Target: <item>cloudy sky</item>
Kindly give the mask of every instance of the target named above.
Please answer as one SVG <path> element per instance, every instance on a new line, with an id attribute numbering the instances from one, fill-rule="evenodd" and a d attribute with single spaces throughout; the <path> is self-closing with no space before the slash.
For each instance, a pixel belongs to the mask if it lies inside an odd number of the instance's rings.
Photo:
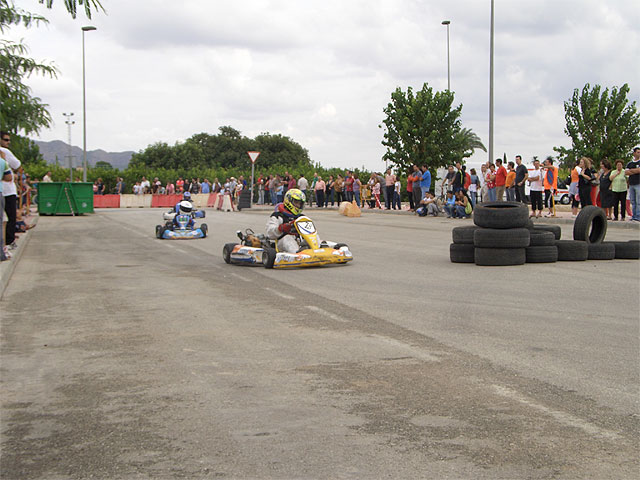
<path id="1" fill-rule="evenodd" d="M 442 20 L 450 20 L 451 88 L 463 106 L 462 125 L 475 131 L 488 147 L 490 0 L 249 0 L 237 1 L 191 0 L 101 0 L 108 13 L 96 13 L 91 21 L 81 14 L 74 21 L 58 0 L 50 11 L 34 0 L 17 0 L 16 6 L 48 17 L 50 24 L 33 29 L 12 28 L 6 37 L 25 40 L 34 59 L 52 61 L 61 71 L 58 80 L 30 78 L 34 94 L 48 104 L 56 125 L 40 133 L 39 140 L 68 139 L 62 112 L 75 112 L 71 143 L 82 147 L 82 25 L 95 25 L 98 30 L 86 33 L 87 105 L 87 148 L 111 151 L 140 150 L 157 141 L 173 144 L 201 132 L 216 134 L 219 126 L 230 125 L 251 138 L 263 132 L 287 135 L 309 150 L 312 160 L 324 166 L 382 168 L 382 113 L 396 87 L 420 89 L 424 81 L 439 91 L 447 88 L 447 36 Z M 495 112 L 494 145 L 496 156 L 521 154 L 526 159 L 553 154 L 552 146 L 571 145 L 564 133 L 563 102 L 586 83 L 611 87 L 629 83 L 632 101 L 640 100 L 640 3 L 636 0 L 495 0 Z M 487 153 L 475 153 L 472 164 L 486 159 Z"/>

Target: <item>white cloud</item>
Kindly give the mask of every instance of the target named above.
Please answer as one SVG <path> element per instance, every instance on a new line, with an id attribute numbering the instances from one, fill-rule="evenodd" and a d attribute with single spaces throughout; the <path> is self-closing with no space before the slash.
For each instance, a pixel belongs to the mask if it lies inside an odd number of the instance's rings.
<path id="1" fill-rule="evenodd" d="M 13 28 L 8 36 L 25 39 L 34 58 L 54 60 L 62 72 L 58 81 L 32 77 L 33 92 L 49 104 L 56 123 L 51 130 L 41 132 L 42 140 L 67 139 L 62 112 L 75 111 L 74 144 L 81 139 L 82 86 L 81 25 L 94 24 L 99 30 L 86 33 L 87 67 L 87 147 L 109 150 L 139 150 L 160 140 L 172 144 L 200 132 L 216 133 L 219 126 L 230 125 L 251 137 L 263 132 L 286 134 L 309 149 L 312 160 L 326 166 L 382 168 L 382 112 L 395 88 L 420 87 L 424 81 L 436 89 L 447 88 L 446 29 L 440 21 L 451 19 L 451 80 L 457 103 L 463 103 L 463 125 L 472 128 L 488 144 L 489 1 L 461 0 L 455 2 L 410 0 L 336 1 L 247 0 L 239 2 L 152 0 L 120 1 L 104 2 L 109 14 L 95 14 L 93 20 L 72 20 L 60 4 L 49 10 L 36 3 L 28 8 L 51 19 L 48 27 L 25 30 Z M 630 83 L 632 100 L 639 100 L 637 53 L 640 39 L 632 12 L 639 12 L 633 0 L 615 0 L 604 3 L 593 0 L 525 0 L 521 1 L 496 1 L 495 74 L 495 152 L 513 157 L 517 152 L 527 158 L 551 154 L 553 146 L 570 144 L 564 133 L 563 102 L 586 83 L 608 86 Z M 481 151 L 472 160 L 487 158 Z"/>

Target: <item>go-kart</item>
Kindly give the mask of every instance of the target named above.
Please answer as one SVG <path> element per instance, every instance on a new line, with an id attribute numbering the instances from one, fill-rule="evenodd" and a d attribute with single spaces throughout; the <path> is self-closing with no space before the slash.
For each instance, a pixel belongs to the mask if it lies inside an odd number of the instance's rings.
<path id="1" fill-rule="evenodd" d="M 173 221 L 174 217 L 175 217 L 176 213 L 175 209 L 172 209 L 168 211 L 163 213 L 163 220 L 168 221 Z M 196 210 L 192 213 L 194 213 L 194 218 L 205 218 L 206 214 L 207 213 L 203 210 Z"/>
<path id="2" fill-rule="evenodd" d="M 249 228 L 244 233 L 240 231 L 236 232 L 242 243 L 226 243 L 223 248 L 223 259 L 228 264 L 262 265 L 267 268 L 284 268 L 314 266 L 333 264 L 343 264 L 353 260 L 352 254 L 346 244 L 327 241 L 320 241 L 314 224 L 310 218 L 305 216 L 301 216 L 294 220 L 295 235 L 301 249 L 296 253 L 281 252 L 277 251 L 277 241 L 272 240 L 262 233 L 257 235 Z"/>
<path id="3" fill-rule="evenodd" d="M 196 217 L 193 212 L 191 214 L 183 213 L 177 214 L 173 221 L 168 221 L 163 225 L 156 225 L 156 237 L 159 239 L 168 239 L 175 240 L 201 238 L 206 238 L 208 231 L 208 225 L 203 223 L 200 227 L 189 226 L 191 219 Z"/>

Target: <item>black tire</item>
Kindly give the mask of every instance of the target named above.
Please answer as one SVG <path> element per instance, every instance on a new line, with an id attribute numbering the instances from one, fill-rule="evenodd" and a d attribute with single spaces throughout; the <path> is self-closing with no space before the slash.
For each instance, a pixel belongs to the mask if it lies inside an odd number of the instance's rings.
<path id="1" fill-rule="evenodd" d="M 588 243 L 601 243 L 605 237 L 607 229 L 607 219 L 603 209 L 592 205 L 588 205 L 582 209 L 575 220 L 573 231 L 573 240 L 584 241 Z"/>
<path id="2" fill-rule="evenodd" d="M 158 239 L 162 239 L 163 237 L 163 235 L 167 228 L 163 226 L 158 225 L 156 228 L 156 235 Z"/>
<path id="3" fill-rule="evenodd" d="M 450 246 L 450 259 L 452 263 L 475 263 L 475 247 L 471 244 L 461 244 L 452 243 Z"/>
<path id="4" fill-rule="evenodd" d="M 347 247 L 348 249 L 348 245 L 344 243 L 337 243 L 334 247 L 334 249 L 339 249 L 343 247 Z"/>
<path id="5" fill-rule="evenodd" d="M 156 235 L 156 238 L 160 238 L 162 236 L 159 233 L 159 232 L 162 227 L 161 225 L 156 225 L 155 231 Z"/>
<path id="6" fill-rule="evenodd" d="M 529 230 L 525 228 L 499 229 L 479 228 L 474 233 L 474 246 L 484 248 L 521 248 L 528 247 L 530 243 L 530 234 Z"/>
<path id="7" fill-rule="evenodd" d="M 202 210 L 201 209 L 202 215 L 200 218 L 206 218 L 206 211 Z"/>
<path id="8" fill-rule="evenodd" d="M 526 257 L 525 248 L 479 248 L 475 247 L 474 258 L 476 265 L 485 266 L 498 266 L 521 265 L 526 262 Z"/>
<path id="9" fill-rule="evenodd" d="M 610 242 L 604 242 L 598 243 L 588 244 L 588 260 L 613 260 L 615 257 L 615 245 Z"/>
<path id="10" fill-rule="evenodd" d="M 640 242 L 633 240 L 626 242 L 613 242 L 615 249 L 615 259 L 640 259 Z"/>
<path id="11" fill-rule="evenodd" d="M 556 239 L 554 233 L 549 231 L 535 229 L 530 231 L 530 242 L 529 246 L 533 247 L 542 246 L 555 246 Z"/>
<path id="12" fill-rule="evenodd" d="M 230 264 L 231 260 L 230 256 L 233 250 L 237 244 L 235 243 L 228 243 L 224 245 L 223 250 L 223 259 L 225 263 Z"/>
<path id="13" fill-rule="evenodd" d="M 473 215 L 474 224 L 480 227 L 497 229 L 520 228 L 527 226 L 529 218 L 528 210 L 526 206 L 519 202 L 489 202 L 475 207 Z"/>
<path id="14" fill-rule="evenodd" d="M 268 247 L 264 247 L 262 257 L 263 265 L 265 268 L 270 269 L 274 268 L 274 264 L 276 256 L 276 250 Z"/>
<path id="15" fill-rule="evenodd" d="M 558 225 L 554 225 L 538 224 L 540 225 L 535 225 L 533 226 L 533 230 L 547 231 L 553 233 L 555 237 L 555 240 L 560 240 L 562 231 L 560 226 Z"/>
<path id="16" fill-rule="evenodd" d="M 208 232 L 208 225 L 203 223 L 200 228 L 203 234 L 203 238 L 207 236 Z"/>
<path id="17" fill-rule="evenodd" d="M 544 245 L 542 246 L 531 246 L 526 249 L 526 263 L 552 263 L 557 262 L 558 258 L 558 248 L 554 245 Z M 545 233 L 550 234 L 550 231 Z M 554 237 L 551 235 L 552 239 Z"/>
<path id="18" fill-rule="evenodd" d="M 558 250 L 558 261 L 586 261 L 588 258 L 588 247 L 586 242 L 573 240 L 558 240 L 555 244 Z"/>
<path id="19" fill-rule="evenodd" d="M 561 197 L 560 202 L 563 205 L 568 205 L 570 202 L 570 196 L 565 194 Z"/>
<path id="20" fill-rule="evenodd" d="M 473 245 L 474 241 L 474 233 L 479 227 L 472 225 L 473 226 L 468 226 L 454 227 L 452 230 L 452 239 L 454 244 L 466 244 Z"/>

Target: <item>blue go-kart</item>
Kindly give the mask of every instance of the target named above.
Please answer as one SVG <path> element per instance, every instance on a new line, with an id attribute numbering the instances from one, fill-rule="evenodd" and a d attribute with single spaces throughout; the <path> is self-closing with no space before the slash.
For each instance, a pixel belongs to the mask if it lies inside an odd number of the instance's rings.
<path id="1" fill-rule="evenodd" d="M 156 236 L 158 239 L 181 240 L 187 240 L 206 237 L 208 232 L 208 226 L 204 223 L 199 227 L 194 226 L 192 219 L 196 217 L 194 214 L 178 213 L 172 221 L 168 221 L 163 225 L 156 225 Z"/>

